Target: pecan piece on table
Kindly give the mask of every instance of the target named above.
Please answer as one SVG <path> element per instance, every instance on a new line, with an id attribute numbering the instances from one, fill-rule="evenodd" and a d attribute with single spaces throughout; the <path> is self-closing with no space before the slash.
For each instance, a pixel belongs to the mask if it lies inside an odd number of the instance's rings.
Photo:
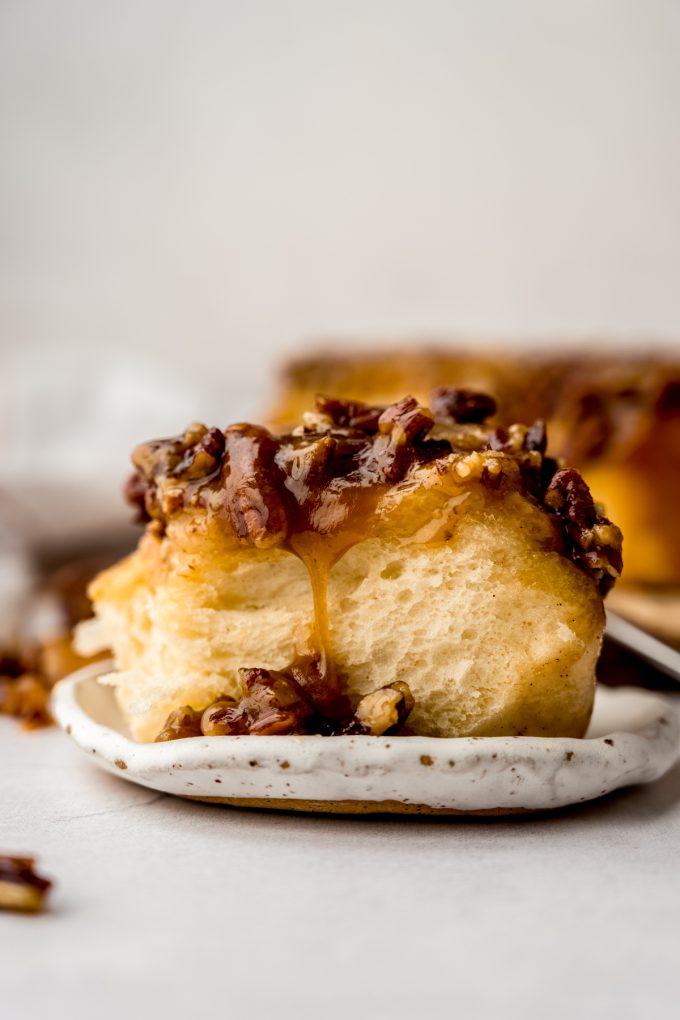
<path id="1" fill-rule="evenodd" d="M 5 714 L 20 720 L 26 729 L 32 729 L 50 725 L 52 721 L 48 706 L 49 700 L 49 689 L 45 681 L 35 674 L 26 672 L 15 678 L 10 676 L 0 676 L 0 714 Z"/>
<path id="2" fill-rule="evenodd" d="M 45 898 L 52 885 L 51 881 L 37 874 L 34 868 L 34 858 L 0 855 L 0 909 L 29 913 L 37 913 L 42 909 Z"/>

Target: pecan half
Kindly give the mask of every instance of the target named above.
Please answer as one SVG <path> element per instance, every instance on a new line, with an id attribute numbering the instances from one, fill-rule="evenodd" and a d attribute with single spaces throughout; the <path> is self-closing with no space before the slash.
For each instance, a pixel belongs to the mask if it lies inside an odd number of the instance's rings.
<path id="1" fill-rule="evenodd" d="M 622 571 L 622 536 L 620 530 L 598 511 L 589 488 L 578 472 L 573 469 L 563 469 L 556 471 L 547 487 L 544 498 L 544 505 L 562 519 L 564 539 L 573 561 L 580 567 L 591 574 L 603 595 L 609 591 Z"/>
<path id="2" fill-rule="evenodd" d="M 547 488 L 544 499 L 545 505 L 558 513 L 581 529 L 590 528 L 596 522 L 597 512 L 589 487 L 582 477 L 576 470 L 568 468 L 556 472 Z"/>

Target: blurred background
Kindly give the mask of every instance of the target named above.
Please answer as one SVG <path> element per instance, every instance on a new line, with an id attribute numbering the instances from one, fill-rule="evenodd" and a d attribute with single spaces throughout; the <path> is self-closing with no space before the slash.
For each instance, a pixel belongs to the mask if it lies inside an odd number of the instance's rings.
<path id="1" fill-rule="evenodd" d="M 654 343 L 676 350 L 680 329 L 680 130 L 680 7 L 671 0 L 578 0 L 569 4 L 537 0 L 214 0 L 60 0 L 1 0 L 0 5 L 0 527 L 5 548 L 43 549 L 122 527 L 129 515 L 119 495 L 132 445 L 150 435 L 176 431 L 196 417 L 220 424 L 261 413 L 273 394 L 276 364 L 324 338 L 355 345 L 457 337 L 544 345 L 601 338 L 616 350 Z"/>

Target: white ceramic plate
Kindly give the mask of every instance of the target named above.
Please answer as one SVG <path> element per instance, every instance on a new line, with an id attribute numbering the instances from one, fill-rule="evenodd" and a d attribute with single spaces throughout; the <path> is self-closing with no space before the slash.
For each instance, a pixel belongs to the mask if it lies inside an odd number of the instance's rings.
<path id="1" fill-rule="evenodd" d="M 643 690 L 598 688 L 592 724 L 585 739 L 516 737 L 473 738 L 385 737 L 251 736 L 192 738 L 156 744 L 141 744 L 130 740 L 110 687 L 99 684 L 96 677 L 110 669 L 110 664 L 97 662 L 58 684 L 53 696 L 53 710 L 63 729 L 104 769 L 143 786 L 174 795 L 245 806 L 353 813 L 506 813 L 554 809 L 591 800 L 623 786 L 651 782 L 666 772 L 680 756 L 680 718 L 678 710 L 669 700 Z"/>

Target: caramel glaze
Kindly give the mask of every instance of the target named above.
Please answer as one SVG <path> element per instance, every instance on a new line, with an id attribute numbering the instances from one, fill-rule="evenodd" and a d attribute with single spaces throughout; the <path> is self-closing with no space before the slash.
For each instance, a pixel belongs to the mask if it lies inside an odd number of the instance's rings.
<path id="1" fill-rule="evenodd" d="M 440 474 L 456 469 L 462 479 L 472 474 L 491 492 L 502 493 L 507 478 L 553 517 L 559 547 L 606 592 L 621 571 L 621 534 L 601 513 L 580 475 L 545 456 L 546 438 L 544 422 L 502 429 L 485 427 L 484 420 L 495 413 L 495 402 L 486 395 L 444 387 L 432 392 L 432 411 L 410 397 L 385 407 L 321 396 L 316 398 L 316 412 L 304 416 L 302 424 L 292 432 L 276 437 L 263 427 L 241 423 L 222 430 L 193 424 L 182 436 L 143 444 L 132 453 L 135 470 L 125 494 L 160 536 L 171 519 L 183 511 L 202 508 L 241 544 L 259 548 L 281 547 L 300 558 L 309 574 L 315 615 L 308 647 L 290 670 L 318 711 L 331 718 L 347 718 L 349 710 L 334 663 L 327 604 L 327 578 L 332 567 L 348 548 L 369 536 L 379 500 L 420 466 L 431 463 Z"/>

